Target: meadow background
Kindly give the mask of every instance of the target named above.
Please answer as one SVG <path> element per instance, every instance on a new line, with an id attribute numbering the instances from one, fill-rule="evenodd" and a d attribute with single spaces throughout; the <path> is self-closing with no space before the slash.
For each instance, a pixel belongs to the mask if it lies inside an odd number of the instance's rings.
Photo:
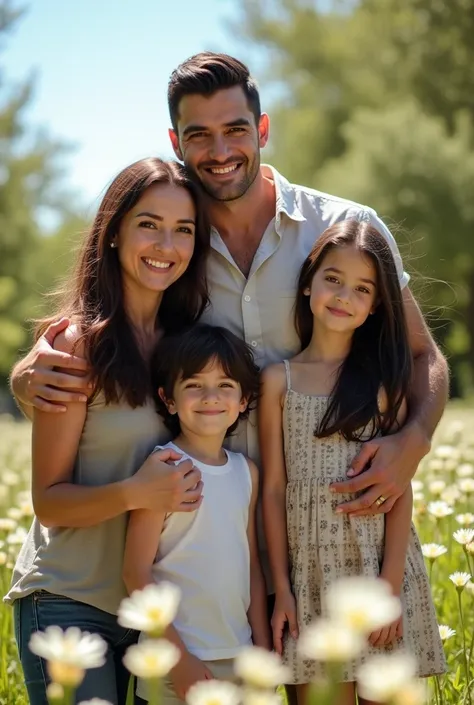
<path id="1" fill-rule="evenodd" d="M 65 3 L 60 0 L 0 0 L 0 413 L 0 591 L 7 591 L 12 563 L 31 520 L 29 425 L 21 419 L 7 388 L 11 367 L 31 343 L 31 319 L 48 310 L 45 296 L 67 273 L 71 258 L 107 183 L 120 169 L 136 159 L 152 155 L 172 157 L 167 134 L 166 82 L 173 68 L 188 55 L 207 49 L 230 52 L 248 62 L 261 87 L 263 109 L 270 113 L 272 128 L 270 143 L 262 158 L 278 167 L 288 179 L 372 205 L 393 229 L 412 279 L 412 287 L 451 366 L 451 401 L 431 452 L 417 475 L 415 489 L 415 518 L 423 543 L 439 543 L 449 550 L 429 564 L 439 621 L 457 632 L 445 641 L 450 673 L 432 690 L 432 703 L 468 704 L 465 653 L 473 676 L 474 600 L 471 583 L 459 594 L 449 577 L 454 571 L 474 571 L 474 557 L 452 537 L 463 515 L 466 527 L 473 526 L 474 440 L 474 97 L 474 0 L 200 0 L 180 0 L 178 18 L 175 4 L 148 0 Z M 0 705 L 26 703 L 12 635 L 10 609 L 0 606 Z M 447 502 L 449 515 L 436 519 L 428 509 L 431 501 Z M 464 609 L 464 625 L 459 612 L 459 595 Z"/>

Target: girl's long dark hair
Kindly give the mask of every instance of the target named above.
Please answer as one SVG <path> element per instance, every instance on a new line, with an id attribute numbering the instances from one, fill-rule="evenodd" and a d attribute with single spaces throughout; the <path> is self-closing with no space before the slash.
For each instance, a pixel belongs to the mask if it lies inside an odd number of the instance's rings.
<path id="1" fill-rule="evenodd" d="M 96 391 L 102 390 L 107 404 L 123 398 L 133 407 L 142 406 L 151 395 L 148 362 L 141 352 L 124 308 L 121 268 L 116 250 L 110 247 L 111 240 L 117 233 L 124 216 L 134 207 L 148 188 L 154 184 L 168 184 L 186 189 L 193 201 L 196 211 L 195 246 L 189 266 L 179 279 L 164 292 L 156 323 L 166 333 L 175 333 L 190 326 L 198 319 L 208 303 L 208 294 L 205 276 L 205 262 L 209 247 L 210 229 L 204 214 L 199 188 L 190 178 L 184 167 L 176 162 L 166 162 L 158 158 L 147 158 L 139 161 L 124 169 L 113 181 L 106 192 L 90 230 L 84 241 L 76 261 L 73 274 L 60 294 L 58 307 L 54 315 L 37 322 L 36 335 L 40 335 L 51 322 L 63 316 L 70 317 L 82 332 L 86 353 L 96 380 Z"/>
<path id="2" fill-rule="evenodd" d="M 328 252 L 335 247 L 354 246 L 371 259 L 375 266 L 377 275 L 377 303 L 375 311 L 354 333 L 350 352 L 340 367 L 335 385 L 330 396 L 326 412 L 315 435 L 321 438 L 339 432 L 348 440 L 366 440 L 368 431 L 372 438 L 378 433 L 387 433 L 395 424 L 402 401 L 408 394 L 413 364 L 400 285 L 395 261 L 387 241 L 370 223 L 353 220 L 345 220 L 329 227 L 316 242 L 301 270 L 298 282 L 295 315 L 296 327 L 303 349 L 310 345 L 313 329 L 313 315 L 311 311 L 309 297 L 304 294 Z M 381 389 L 385 391 L 387 402 L 386 412 L 380 413 L 379 402 Z"/>

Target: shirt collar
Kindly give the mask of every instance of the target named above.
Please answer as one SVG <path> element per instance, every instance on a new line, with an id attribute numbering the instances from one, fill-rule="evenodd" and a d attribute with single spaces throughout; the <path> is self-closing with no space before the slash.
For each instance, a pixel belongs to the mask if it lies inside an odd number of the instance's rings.
<path id="1" fill-rule="evenodd" d="M 266 164 L 262 164 L 262 172 L 263 176 L 272 180 L 275 186 L 276 204 L 276 220 L 277 230 L 280 223 L 282 213 L 294 221 L 302 222 L 306 221 L 298 205 L 296 195 L 296 189 L 294 185 L 289 183 L 274 167 Z"/>

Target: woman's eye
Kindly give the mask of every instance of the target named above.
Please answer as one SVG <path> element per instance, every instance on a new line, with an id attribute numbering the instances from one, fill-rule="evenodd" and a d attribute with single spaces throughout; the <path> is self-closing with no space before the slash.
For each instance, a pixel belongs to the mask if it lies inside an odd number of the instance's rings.
<path id="1" fill-rule="evenodd" d="M 182 226 L 177 229 L 177 232 L 179 232 L 191 235 L 193 234 L 193 232 L 190 228 Z"/>
<path id="2" fill-rule="evenodd" d="M 154 229 L 155 228 L 155 224 L 153 222 L 149 221 L 140 221 L 139 223 L 139 227 L 146 228 Z"/>

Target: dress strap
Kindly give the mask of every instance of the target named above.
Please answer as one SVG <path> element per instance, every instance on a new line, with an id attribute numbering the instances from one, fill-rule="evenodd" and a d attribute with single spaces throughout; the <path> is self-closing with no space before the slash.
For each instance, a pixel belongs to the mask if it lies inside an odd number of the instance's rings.
<path id="1" fill-rule="evenodd" d="M 286 377 L 287 387 L 287 391 L 291 390 L 291 380 L 290 365 L 289 361 L 285 359 L 283 362 L 285 367 Z"/>

